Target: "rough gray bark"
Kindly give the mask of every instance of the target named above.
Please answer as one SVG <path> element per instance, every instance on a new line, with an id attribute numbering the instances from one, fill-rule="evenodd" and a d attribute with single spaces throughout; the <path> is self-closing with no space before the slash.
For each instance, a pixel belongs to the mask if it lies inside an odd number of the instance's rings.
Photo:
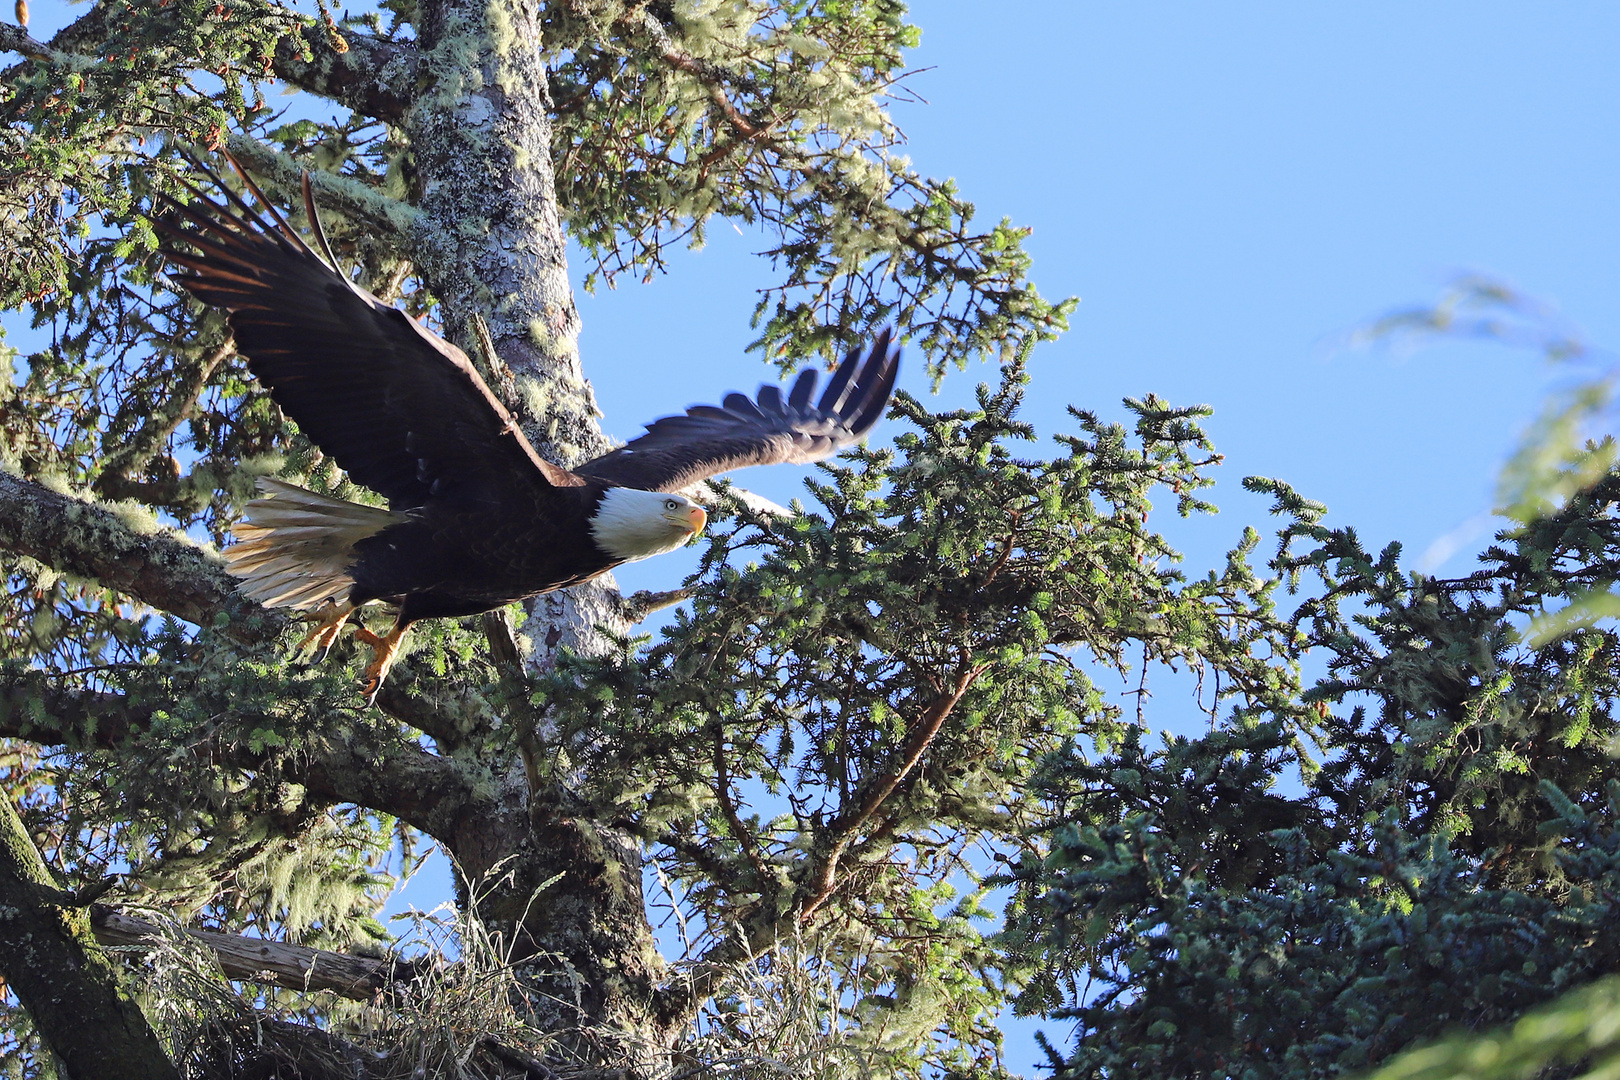
<path id="1" fill-rule="evenodd" d="M 343 36 L 347 50 L 339 53 L 325 36 L 312 29 L 304 34 L 302 43 L 290 36 L 279 41 L 273 60 L 275 73 L 292 85 L 329 98 L 358 112 L 395 124 L 405 116 L 418 73 L 416 50 L 403 44 L 381 40 L 370 35 L 351 31 Z M 310 60 L 304 60 L 302 45 L 308 45 Z"/>
<path id="2" fill-rule="evenodd" d="M 269 639 L 284 625 L 282 619 L 235 592 L 235 584 L 216 555 L 172 530 L 159 525 L 145 512 L 83 501 L 0 470 L 0 548 L 30 557 L 60 572 L 93 580 L 157 609 L 202 626 L 214 626 L 218 616 L 222 633 L 244 643 Z"/>
<path id="3" fill-rule="evenodd" d="M 505 393 L 539 452 L 567 466 L 608 449 L 576 348 L 580 324 L 567 274 L 565 243 L 550 158 L 551 122 L 537 8 L 524 0 L 427 0 L 419 6 L 419 50 L 428 79 L 418 92 L 408 123 L 421 193 L 412 258 L 440 302 L 444 327 L 471 354 L 479 349 L 472 330 L 474 315 L 485 320 L 497 355 L 511 374 Z M 568 791 L 560 787 L 531 791 L 519 761 L 510 761 L 498 812 L 439 836 L 475 883 L 483 876 L 489 890 L 479 912 L 524 954 L 549 953 L 565 959 L 572 972 L 542 977 L 536 1002 L 554 1027 L 613 1031 L 650 1045 L 664 1038 L 648 1007 L 662 969 L 643 910 L 640 849 L 628 836 L 577 814 Z M 547 668 L 561 647 L 594 654 L 607 644 L 599 626 L 624 631 L 623 605 L 610 578 L 531 601 L 525 634 L 536 646 L 530 667 Z M 579 1049 L 605 1060 L 607 1047 L 582 1045 Z M 488 875 L 514 854 L 496 883 Z M 535 890 L 560 873 L 541 898 Z"/>
<path id="4" fill-rule="evenodd" d="M 63 904 L 68 899 L 59 890 L 9 798 L 0 798 L 0 972 L 34 1021 L 38 1032 L 76 1080 L 176 1080 L 180 1077 L 136 1003 L 121 989 L 111 966 L 95 947 L 84 909 Z"/>

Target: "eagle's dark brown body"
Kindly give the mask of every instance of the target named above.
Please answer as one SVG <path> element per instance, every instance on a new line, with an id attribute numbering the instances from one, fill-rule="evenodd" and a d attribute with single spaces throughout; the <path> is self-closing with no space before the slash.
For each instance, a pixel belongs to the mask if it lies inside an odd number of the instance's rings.
<path id="1" fill-rule="evenodd" d="M 802 372 L 786 396 L 774 386 L 657 420 L 632 443 L 568 471 L 540 457 L 461 351 L 352 283 L 334 267 L 305 178 L 304 200 L 323 258 L 278 216 L 244 173 L 243 179 L 273 217 L 267 222 L 210 173 L 233 206 L 218 205 L 200 194 L 154 222 L 171 241 L 165 257 L 188 271 L 181 279 L 198 298 L 227 309 L 237 348 L 286 415 L 357 482 L 388 499 L 388 511 L 339 500 L 274 480 L 260 481 L 269 497 L 252 501 L 226 557 L 247 594 L 266 604 L 323 612 L 317 643 L 330 644 L 354 607 L 376 599 L 399 605 L 395 628 L 385 639 L 361 630 L 379 648 L 367 681 L 373 694 L 407 625 L 421 618 L 470 615 L 590 579 L 619 563 L 674 548 L 703 526 L 703 510 L 677 492 L 707 477 L 746 465 L 817 461 L 864 437 L 883 413 L 897 377 L 898 359 L 885 330 L 865 359 L 852 350 L 815 403 L 816 372 Z"/>
<path id="2" fill-rule="evenodd" d="M 582 583 L 624 562 L 599 548 L 590 538 L 589 524 L 607 485 L 594 482 L 543 498 L 537 493 L 515 492 L 500 502 L 468 505 L 443 500 L 419 509 L 407 520 L 356 543 L 349 602 L 356 605 L 378 599 L 399 605 L 401 621 L 477 614 L 547 591 Z"/>

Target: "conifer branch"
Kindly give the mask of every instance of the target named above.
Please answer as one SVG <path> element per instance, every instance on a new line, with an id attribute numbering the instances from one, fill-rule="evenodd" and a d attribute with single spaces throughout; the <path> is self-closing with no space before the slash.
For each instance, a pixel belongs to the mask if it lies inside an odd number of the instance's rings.
<path id="1" fill-rule="evenodd" d="M 342 38 L 347 50 L 340 53 L 326 35 L 293 31 L 282 36 L 275 47 L 271 70 L 290 85 L 331 100 L 371 118 L 397 124 L 403 120 L 415 88 L 418 60 L 415 48 L 407 43 L 389 41 L 369 34 L 345 31 Z M 96 46 L 109 35 L 106 5 L 98 5 L 43 43 L 33 38 L 23 27 L 0 22 L 0 52 L 17 52 L 32 61 L 79 67 L 95 62 Z M 298 26 L 307 17 L 288 8 L 272 7 L 267 14 L 282 16 L 289 26 Z"/>
<path id="2" fill-rule="evenodd" d="M 806 926 L 837 890 L 839 864 L 858 834 L 915 769 L 960 700 L 990 665 L 982 663 L 963 668 L 947 691 L 936 697 L 911 728 L 908 739 L 889 769 L 858 787 L 854 801 L 820 831 L 804 887 L 812 891 L 778 918 L 771 913 L 775 909 L 753 904 L 735 933 L 714 945 L 698 960 L 691 978 L 666 986 L 659 994 L 659 1014 L 666 1023 L 681 1023 L 716 990 L 728 966 L 760 954 L 774 942 L 792 937 L 798 927 Z"/>
<path id="3" fill-rule="evenodd" d="M 837 872 L 841 859 L 858 834 L 914 769 L 962 697 L 989 665 L 982 662 L 961 672 L 949 691 L 938 696 L 917 720 L 898 758 L 884 774 L 869 779 L 858 788 L 854 804 L 845 808 L 820 831 L 815 847 L 822 852 L 816 859 L 817 864 L 806 878 L 810 892 L 799 905 L 799 922 L 806 925 L 831 896 L 837 887 Z"/>
<path id="4" fill-rule="evenodd" d="M 277 44 L 272 64 L 275 74 L 293 86 L 334 101 L 368 117 L 394 124 L 402 122 L 408 109 L 418 75 L 418 56 L 414 46 L 345 29 L 342 36 L 348 50 L 339 52 L 324 34 L 285 35 Z M 303 18 L 288 10 L 289 19 Z M 309 60 L 304 59 L 304 46 L 309 49 Z"/>
<path id="5" fill-rule="evenodd" d="M 240 595 L 216 555 L 151 519 L 56 492 L 10 473 L 0 472 L 0 548 L 31 558 L 59 572 L 94 581 L 149 606 L 200 626 L 212 626 L 224 615 L 220 632 L 238 642 L 253 643 L 273 637 L 283 624 L 282 618 Z"/>
<path id="6" fill-rule="evenodd" d="M 0 23 L 0 51 L 11 51 L 23 54 L 31 60 L 40 60 L 62 64 L 78 59 L 89 62 L 90 56 L 77 57 L 73 54 L 95 51 L 85 48 L 101 41 L 107 33 L 107 6 L 98 4 L 54 35 L 48 44 L 43 44 L 32 38 L 23 27 Z M 6 81 L 15 73 L 13 68 L 0 73 L 0 82 Z"/>
<path id="7" fill-rule="evenodd" d="M 351 178 L 322 170 L 310 171 L 294 159 L 247 135 L 232 132 L 225 139 L 226 149 L 245 167 L 277 193 L 283 205 L 300 206 L 302 177 L 308 172 L 318 208 L 335 212 L 373 231 L 377 239 L 396 251 L 411 251 L 411 230 L 421 216 L 417 209 L 404 202 L 392 199 Z"/>
<path id="8" fill-rule="evenodd" d="M 176 373 L 182 384 L 156 413 L 145 418 L 145 423 L 113 454 L 109 455 L 93 486 L 97 493 L 110 499 L 139 498 L 150 505 L 171 505 L 179 488 L 178 477 L 153 484 L 137 481 L 134 476 L 149 465 L 181 424 L 190 417 L 209 381 L 222 363 L 234 353 L 234 341 L 228 337 L 225 341 Z"/>
<path id="9" fill-rule="evenodd" d="M 281 764 L 283 777 L 303 786 L 318 802 L 354 804 L 389 814 L 440 840 L 454 835 L 458 825 L 496 811 L 481 798 L 457 764 L 404 739 L 383 740 L 329 723 L 319 726 L 330 735 L 310 737 L 295 762 Z M 152 729 L 152 710 L 119 694 L 65 688 L 41 672 L 25 672 L 0 681 L 0 737 L 77 749 L 120 750 Z M 212 744 L 209 761 L 248 772 L 263 766 L 265 757 L 242 742 Z"/>
<path id="10" fill-rule="evenodd" d="M 734 840 L 747 859 L 757 878 L 757 891 L 763 893 L 771 888 L 774 879 L 768 872 L 758 849 L 757 838 L 742 822 L 730 790 L 732 778 L 725 751 L 725 732 L 716 727 L 713 759 L 716 775 L 715 790 L 717 799 Z"/>
<path id="11" fill-rule="evenodd" d="M 763 129 L 751 122 L 730 100 L 724 89 L 722 71 L 712 64 L 695 58 L 677 48 L 662 23 L 650 12 L 644 10 L 641 15 L 642 25 L 653 39 L 661 57 L 668 63 L 680 70 L 694 76 L 703 84 L 709 95 L 738 136 L 745 141 L 753 140 L 763 135 Z M 730 152 L 728 147 L 721 152 Z"/>

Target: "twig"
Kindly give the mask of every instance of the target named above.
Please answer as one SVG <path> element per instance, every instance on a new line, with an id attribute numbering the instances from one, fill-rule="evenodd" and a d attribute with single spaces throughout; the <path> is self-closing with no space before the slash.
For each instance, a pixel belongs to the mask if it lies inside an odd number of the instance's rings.
<path id="1" fill-rule="evenodd" d="M 679 588 L 674 590 L 660 591 L 640 590 L 628 597 L 620 598 L 618 614 L 627 622 L 633 624 L 639 622 L 656 612 L 682 602 L 692 596 L 692 589 Z"/>
<path id="2" fill-rule="evenodd" d="M 799 908 L 799 922 L 805 925 L 835 892 L 838 864 L 857 833 L 871 818 L 916 766 L 961 698 L 990 664 L 981 662 L 958 675 L 951 691 L 935 699 L 919 719 L 903 751 L 898 767 L 868 786 L 855 808 L 839 813 L 826 827 L 821 836 L 834 837 L 820 867 L 809 878 L 813 890 Z"/>
<path id="3" fill-rule="evenodd" d="M 528 1080 L 557 1080 L 558 1074 L 545 1065 L 541 1060 L 526 1052 L 507 1045 L 492 1037 L 485 1037 L 482 1042 L 483 1047 L 494 1057 L 509 1065 L 524 1070 Z"/>

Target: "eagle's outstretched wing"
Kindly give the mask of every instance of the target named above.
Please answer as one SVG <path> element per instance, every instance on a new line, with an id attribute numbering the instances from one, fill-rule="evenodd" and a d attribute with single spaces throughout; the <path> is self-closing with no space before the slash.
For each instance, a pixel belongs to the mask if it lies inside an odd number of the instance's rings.
<path id="1" fill-rule="evenodd" d="M 648 425 L 646 433 L 625 446 L 578 466 L 577 473 L 617 485 L 655 491 L 676 491 L 705 478 L 748 465 L 816 462 L 865 437 L 883 414 L 898 375 L 899 350 L 890 348 L 891 331 L 881 332 L 863 362 L 859 348 L 851 351 L 834 372 L 818 403 L 811 404 L 818 374 L 812 369 L 800 374 L 785 401 L 778 386 L 763 385 L 753 401 L 741 393 L 727 394 L 721 407 L 702 405 L 689 408 L 684 415 L 663 417 Z"/>
<path id="2" fill-rule="evenodd" d="M 396 511 L 419 507 L 432 498 L 498 499 L 500 485 L 574 485 L 583 481 L 539 456 L 460 350 L 419 326 L 412 318 L 350 282 L 301 239 L 243 173 L 243 177 L 273 219 L 269 223 L 214 177 L 234 207 L 223 206 L 197 193 L 189 204 L 167 199 L 171 211 L 153 222 L 171 243 L 161 252 L 168 261 L 190 271 L 177 277 L 198 299 L 227 309 L 237 348 L 286 415 L 357 482 L 385 496 Z M 325 249 L 306 174 L 303 194 L 312 230 Z"/>

